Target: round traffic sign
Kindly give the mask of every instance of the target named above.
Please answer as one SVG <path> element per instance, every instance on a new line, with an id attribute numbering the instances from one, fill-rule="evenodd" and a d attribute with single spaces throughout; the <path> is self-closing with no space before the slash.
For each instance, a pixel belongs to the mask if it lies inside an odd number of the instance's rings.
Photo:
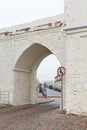
<path id="1" fill-rule="evenodd" d="M 60 76 L 64 76 L 66 74 L 66 70 L 64 66 L 63 68 L 62 66 L 57 69 L 57 74 Z"/>

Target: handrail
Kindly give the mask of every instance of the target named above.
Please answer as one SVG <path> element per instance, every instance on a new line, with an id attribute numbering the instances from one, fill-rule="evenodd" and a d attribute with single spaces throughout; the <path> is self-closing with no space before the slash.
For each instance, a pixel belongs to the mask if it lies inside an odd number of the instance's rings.
<path id="1" fill-rule="evenodd" d="M 0 100 L 3 104 L 5 102 L 9 104 L 9 91 L 0 91 Z"/>

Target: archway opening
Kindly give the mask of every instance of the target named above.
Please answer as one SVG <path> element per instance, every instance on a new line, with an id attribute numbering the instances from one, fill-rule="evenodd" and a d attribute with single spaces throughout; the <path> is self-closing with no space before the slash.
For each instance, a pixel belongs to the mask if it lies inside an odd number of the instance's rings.
<path id="1" fill-rule="evenodd" d="M 37 71 L 38 67 L 43 59 L 49 55 L 54 53 L 51 51 L 46 47 L 40 44 L 35 43 L 35 44 L 32 45 L 23 52 L 22 53 L 19 57 L 15 65 L 14 72 L 14 87 L 13 100 L 13 104 L 16 105 L 31 104 L 35 104 L 37 99 L 37 93 L 36 95 L 37 91 Z"/>
<path id="2" fill-rule="evenodd" d="M 37 97 L 40 99 L 37 99 L 37 102 L 47 102 L 51 104 L 56 104 L 54 105 L 60 106 L 61 90 L 61 80 L 58 80 L 59 78 L 57 74 L 57 70 L 59 66 L 60 67 L 61 65 L 58 60 L 54 54 L 50 54 L 50 55 L 43 59 L 40 64 L 37 70 Z"/>

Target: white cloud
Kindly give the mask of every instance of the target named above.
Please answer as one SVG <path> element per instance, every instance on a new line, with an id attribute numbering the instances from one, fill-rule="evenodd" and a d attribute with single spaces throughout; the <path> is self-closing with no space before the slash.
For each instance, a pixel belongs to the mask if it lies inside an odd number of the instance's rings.
<path id="1" fill-rule="evenodd" d="M 63 13 L 64 9 L 63 10 L 64 6 L 63 8 L 64 1 L 63 3 L 64 0 L 0 0 L 0 27 L 12 26 L 13 25 L 22 23 L 29 22 L 33 20 L 39 19 L 45 17 L 52 16 L 58 14 Z"/>

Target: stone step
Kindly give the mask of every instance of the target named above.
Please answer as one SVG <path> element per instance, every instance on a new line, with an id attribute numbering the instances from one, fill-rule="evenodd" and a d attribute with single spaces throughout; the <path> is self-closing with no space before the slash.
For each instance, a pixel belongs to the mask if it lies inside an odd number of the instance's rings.
<path id="1" fill-rule="evenodd" d="M 0 103 L 0 109 L 3 108 L 12 106 L 9 104 Z"/>

